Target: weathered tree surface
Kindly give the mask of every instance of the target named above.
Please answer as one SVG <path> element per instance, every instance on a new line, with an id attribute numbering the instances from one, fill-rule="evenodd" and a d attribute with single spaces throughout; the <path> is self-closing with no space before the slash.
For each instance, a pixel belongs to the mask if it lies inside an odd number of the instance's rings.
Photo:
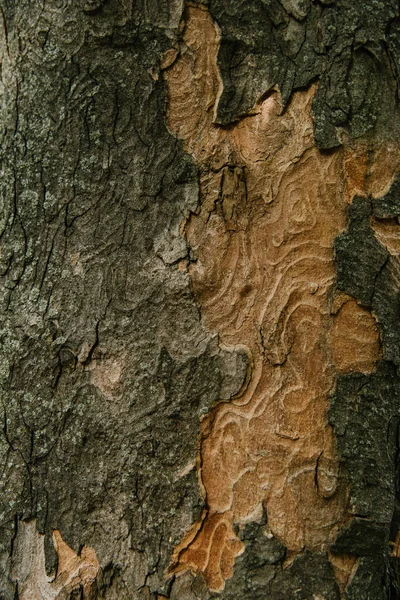
<path id="1" fill-rule="evenodd" d="M 177 0 L 0 0 L 1 76 L 0 150 L 1 400 L 3 424 L 0 439 L 0 600 L 211 600 L 385 600 L 400 597 L 400 7 L 396 0 L 214 0 L 183 3 Z"/>

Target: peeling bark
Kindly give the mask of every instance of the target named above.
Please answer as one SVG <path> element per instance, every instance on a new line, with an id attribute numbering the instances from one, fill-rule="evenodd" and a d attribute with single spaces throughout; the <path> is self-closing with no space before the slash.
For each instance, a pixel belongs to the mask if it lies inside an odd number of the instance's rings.
<path id="1" fill-rule="evenodd" d="M 400 594 L 399 560 L 400 498 L 399 490 L 400 358 L 399 314 L 400 124 L 399 110 L 400 16 L 397 0 L 264 0 L 142 0 L 0 0 L 0 279 L 2 434 L 0 438 L 0 599 L 45 598 L 123 600 L 286 600 L 290 598 L 392 600 Z"/>
<path id="2" fill-rule="evenodd" d="M 201 525 L 197 524 L 175 550 L 173 572 L 189 569 L 202 572 L 211 590 L 220 591 L 232 575 L 234 558 L 244 550 L 232 527 L 261 519 L 264 505 L 272 533 L 288 550 L 288 565 L 300 551 L 326 551 L 349 518 L 347 484 L 340 474 L 333 432 L 326 415 L 337 372 L 373 372 L 380 357 L 379 331 L 374 317 L 351 297 L 334 296 L 335 274 L 334 241 L 347 225 L 347 206 L 356 194 L 379 194 L 390 186 L 399 165 L 397 146 L 384 144 L 377 148 L 344 148 L 326 156 L 315 147 L 311 109 L 315 88 L 295 94 L 284 114 L 280 96 L 275 92 L 252 109 L 252 114 L 226 129 L 213 123 L 222 85 L 217 63 L 220 35 L 207 10 L 194 6 L 187 9 L 180 57 L 171 64 L 167 54 L 165 76 L 169 89 L 168 122 L 170 130 L 180 137 L 200 168 L 201 208 L 185 222 L 184 232 L 194 259 L 188 268 L 206 325 L 228 348 L 246 347 L 252 372 L 244 390 L 230 402 L 217 405 L 201 423 L 199 474 L 207 508 Z M 352 572 L 355 559 L 348 561 L 348 574 L 337 578 L 343 590 Z M 383 170 L 379 159 L 383 153 L 390 155 Z M 343 572 L 346 562 L 343 558 L 338 568 Z M 367 159 L 369 164 L 363 171 L 361 166 Z M 362 171 L 355 176 L 354 165 Z"/>
<path id="3" fill-rule="evenodd" d="M 57 572 L 54 578 L 47 578 L 45 564 L 44 535 L 38 534 L 35 521 L 20 523 L 16 544 L 16 551 L 14 557 L 15 567 L 13 575 L 18 584 L 18 597 L 22 600 L 36 600 L 40 598 L 44 600 L 58 600 L 69 597 L 74 593 L 80 593 L 81 598 L 91 600 L 97 597 L 97 581 L 99 577 L 99 565 L 94 550 L 84 545 L 78 556 L 63 540 L 60 533 L 56 529 L 53 533 L 53 541 L 58 560 Z"/>

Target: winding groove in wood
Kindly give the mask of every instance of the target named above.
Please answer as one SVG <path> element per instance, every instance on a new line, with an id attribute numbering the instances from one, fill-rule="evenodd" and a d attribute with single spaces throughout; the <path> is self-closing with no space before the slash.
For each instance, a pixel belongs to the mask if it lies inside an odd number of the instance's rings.
<path id="1" fill-rule="evenodd" d="M 347 296 L 334 297 L 335 269 L 333 247 L 335 238 L 347 228 L 347 206 L 355 195 L 383 195 L 399 166 L 398 148 L 393 144 L 345 146 L 335 152 L 322 154 L 314 145 L 311 105 L 316 87 L 295 94 L 283 115 L 279 92 L 273 92 L 248 115 L 227 128 L 214 125 L 214 113 L 222 87 L 217 65 L 220 32 L 205 7 L 187 6 L 181 46 L 166 53 L 163 65 L 169 92 L 168 125 L 200 167 L 201 204 L 197 213 L 189 215 L 182 229 L 195 260 L 188 267 L 206 328 L 219 334 L 221 344 L 233 348 L 246 348 L 251 361 L 247 387 L 228 402 L 220 402 L 201 422 L 198 464 L 199 479 L 207 507 L 200 522 L 196 523 L 174 551 L 171 572 L 178 574 L 186 570 L 203 573 L 210 589 L 223 590 L 225 580 L 232 576 L 234 561 L 244 548 L 234 531 L 234 525 L 260 519 L 264 505 L 272 533 L 287 546 L 289 558 L 307 549 L 326 551 L 349 516 L 347 485 L 339 471 L 335 442 L 326 414 L 337 373 L 353 371 L 371 372 L 380 356 L 379 331 L 372 315 Z M 333 557 L 332 561 L 341 590 L 346 584 L 354 568 L 355 557 Z"/>

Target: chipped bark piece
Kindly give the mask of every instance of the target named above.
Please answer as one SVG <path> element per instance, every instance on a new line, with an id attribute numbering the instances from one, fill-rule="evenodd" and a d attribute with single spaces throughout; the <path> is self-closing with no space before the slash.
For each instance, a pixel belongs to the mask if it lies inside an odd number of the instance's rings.
<path id="1" fill-rule="evenodd" d="M 17 549 L 13 564 L 14 579 L 18 582 L 19 600 L 62 600 L 74 591 L 81 590 L 81 597 L 85 600 L 95 600 L 97 588 L 97 581 L 100 575 L 100 568 L 95 552 L 91 547 L 83 546 L 79 556 L 64 542 L 59 531 L 53 531 L 53 542 L 58 558 L 58 566 L 56 575 L 52 579 L 47 576 L 45 566 L 44 541 L 44 535 L 37 532 L 36 524 L 34 520 L 27 522 L 20 522 L 17 539 Z"/>
<path id="2" fill-rule="evenodd" d="M 346 175 L 343 181 L 347 202 L 351 203 L 354 196 L 359 196 L 375 198 L 379 198 L 385 195 L 389 191 L 396 176 L 400 169 L 400 157 L 398 141 L 384 141 L 365 142 L 361 140 L 344 147 L 344 162 Z"/>
<path id="3" fill-rule="evenodd" d="M 400 256 L 400 225 L 397 219 L 381 220 L 374 218 L 371 221 L 371 225 L 379 242 L 385 247 L 392 256 L 399 258 Z"/>
<path id="4" fill-rule="evenodd" d="M 253 114 L 224 129 L 212 123 L 222 86 L 216 62 L 220 33 L 206 10 L 188 6 L 180 56 L 164 73 L 169 90 L 168 125 L 200 167 L 201 207 L 185 221 L 184 234 L 197 260 L 188 269 L 207 329 L 217 333 L 224 346 L 244 345 L 251 356 L 252 376 L 241 396 L 215 406 L 201 423 L 199 473 L 208 510 L 194 538 L 183 540 L 174 556 L 172 573 L 186 568 L 203 573 L 210 588 L 219 591 L 224 585 L 221 551 L 210 549 L 217 514 L 232 525 L 258 519 L 264 502 L 273 534 L 295 555 L 305 550 L 326 551 L 349 518 L 347 485 L 338 469 L 335 441 L 326 414 L 337 374 L 354 370 L 371 373 L 380 357 L 379 333 L 374 318 L 351 297 L 332 315 L 329 301 L 335 285 L 334 240 L 347 227 L 347 207 L 355 195 L 380 195 L 389 187 L 400 161 L 396 144 L 363 144 L 324 155 L 315 147 L 311 109 L 315 87 L 295 94 L 283 115 L 280 95 L 273 93 L 253 109 Z M 341 566 L 347 577 L 354 564 L 350 559 Z M 228 526 L 216 538 L 221 549 L 223 532 L 231 539 Z"/>
<path id="5" fill-rule="evenodd" d="M 329 552 L 329 559 L 335 573 L 335 577 L 342 593 L 350 582 L 352 577 L 356 571 L 359 561 L 356 556 L 345 554 L 337 555 Z"/>
<path id="6" fill-rule="evenodd" d="M 392 549 L 390 556 L 396 558 L 400 558 L 400 531 L 397 533 L 394 541 L 389 541 L 389 545 L 393 548 Z"/>
<path id="7" fill-rule="evenodd" d="M 380 346 L 380 338 L 377 324 L 374 318 L 368 310 L 362 307 L 352 298 L 348 298 L 344 302 L 334 318 L 331 332 L 330 341 L 332 352 L 332 359 L 338 371 L 345 372 L 358 371 L 364 373 L 371 373 L 374 369 L 381 355 Z"/>

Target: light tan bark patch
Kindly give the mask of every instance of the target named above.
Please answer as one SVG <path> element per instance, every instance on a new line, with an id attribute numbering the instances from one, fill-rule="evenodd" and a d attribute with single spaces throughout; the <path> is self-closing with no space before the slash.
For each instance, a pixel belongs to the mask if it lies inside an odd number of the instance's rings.
<path id="1" fill-rule="evenodd" d="M 47 576 L 45 566 L 44 536 L 37 532 L 35 520 L 28 522 L 20 522 L 16 545 L 16 551 L 13 557 L 13 571 L 14 579 L 18 581 L 19 600 L 61 600 L 67 597 L 75 590 L 82 590 L 84 600 L 92 600 L 96 597 L 97 581 L 100 574 L 100 567 L 94 549 L 84 545 L 81 552 L 78 556 L 63 540 L 59 531 L 55 530 L 53 534 L 53 543 L 58 556 L 58 565 L 57 574 L 51 578 Z"/>
<path id="2" fill-rule="evenodd" d="M 359 558 L 355 556 L 347 554 L 338 555 L 329 553 L 329 558 L 335 573 L 335 577 L 341 591 L 343 592 L 346 587 L 351 581 L 358 567 L 359 562 Z"/>
<path id="3" fill-rule="evenodd" d="M 121 364 L 122 360 L 120 356 L 117 361 L 112 358 L 95 360 L 90 363 L 89 368 L 91 375 L 91 381 L 108 399 L 113 399 L 114 395 L 119 391 L 121 386 L 122 368 Z"/>
<path id="4" fill-rule="evenodd" d="M 375 232 L 375 234 L 379 242 L 387 249 L 391 256 L 399 258 L 400 256 L 400 228 L 398 219 L 393 219 L 379 220 L 374 218 L 372 221 L 372 226 Z"/>
<path id="5" fill-rule="evenodd" d="M 222 590 L 226 578 L 231 576 L 234 557 L 244 550 L 234 533 L 233 525 L 259 519 L 265 506 L 271 531 L 287 548 L 292 557 L 305 549 L 326 551 L 349 516 L 347 487 L 340 475 L 334 438 L 326 414 L 337 373 L 354 370 L 370 373 L 380 356 L 379 332 L 371 315 L 351 298 L 332 310 L 332 296 L 335 279 L 333 240 L 347 228 L 347 206 L 355 195 L 380 195 L 388 188 L 398 166 L 399 156 L 394 145 L 375 149 L 363 144 L 324 155 L 315 147 L 311 106 L 316 86 L 295 95 L 283 115 L 279 92 L 274 92 L 248 116 L 228 127 L 219 127 L 212 122 L 222 86 L 216 62 L 220 34 L 206 9 L 188 6 L 179 56 L 166 56 L 164 76 L 169 89 L 168 126 L 199 165 L 201 203 L 197 213 L 189 215 L 182 229 L 195 260 L 188 269 L 200 305 L 204 324 L 212 332 L 217 332 L 224 347 L 244 346 L 250 358 L 251 373 L 246 386 L 232 401 L 219 403 L 201 422 L 199 476 L 207 507 L 201 522 L 196 524 L 175 550 L 170 572 L 202 571 L 211 590 Z M 354 561 L 343 559 L 341 566 L 343 582 L 350 574 Z"/>

